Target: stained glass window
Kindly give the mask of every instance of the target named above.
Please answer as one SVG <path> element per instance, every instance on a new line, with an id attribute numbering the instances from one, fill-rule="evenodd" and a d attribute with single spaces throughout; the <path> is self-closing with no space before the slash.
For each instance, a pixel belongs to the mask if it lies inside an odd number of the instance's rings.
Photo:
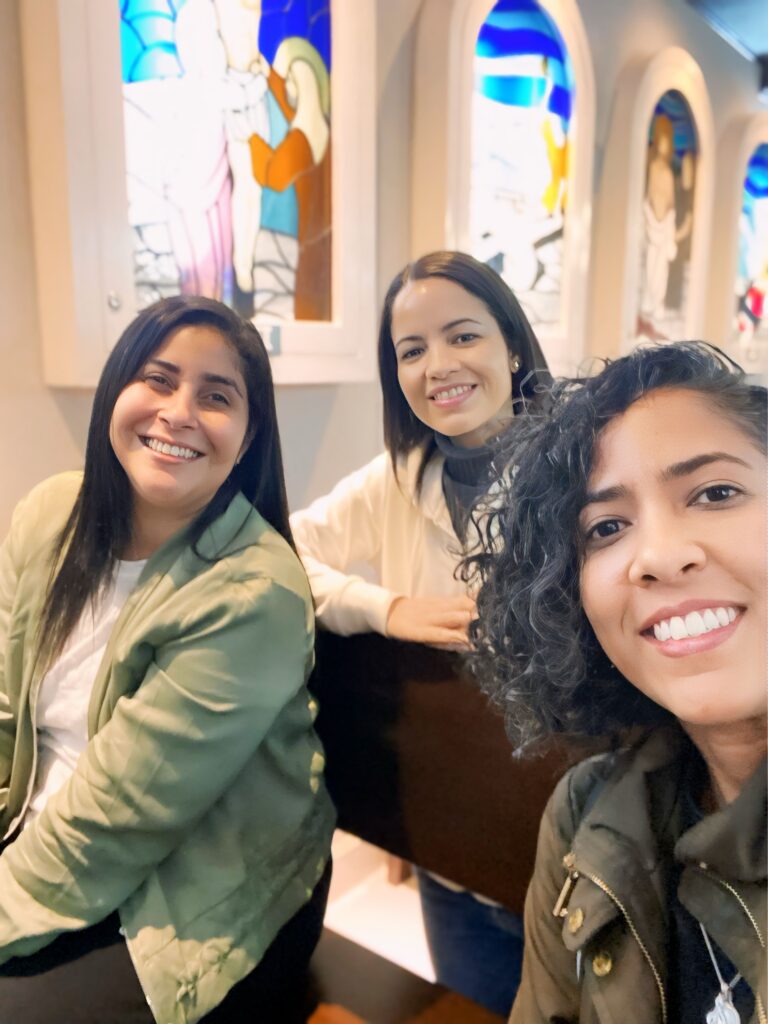
<path id="1" fill-rule="evenodd" d="M 686 315 L 689 284 L 698 144 L 693 116 L 685 97 L 678 90 L 669 90 L 662 95 L 655 108 L 649 126 L 645 184 L 642 206 L 642 248 L 637 331 L 638 338 L 654 340 L 682 340 L 686 335 Z"/>
<path id="2" fill-rule="evenodd" d="M 533 323 L 555 323 L 560 317 L 568 172 L 575 85 L 571 62 L 563 39 L 551 16 L 534 0 L 498 0 L 482 25 L 476 43 L 474 63 L 475 79 L 472 113 L 472 155 L 470 197 L 470 234 L 473 254 L 497 270 L 516 293 Z"/>
<path id="3" fill-rule="evenodd" d="M 171 293 L 201 294 L 220 299 L 247 316 L 261 315 L 282 320 L 331 320 L 331 130 L 330 105 L 331 41 L 330 0 L 119 0 L 129 213 L 134 242 L 135 282 L 139 307 Z"/>
<path id="4" fill-rule="evenodd" d="M 738 265 L 736 285 L 736 331 L 739 344 L 738 357 L 746 369 L 764 373 L 768 372 L 768 302 L 766 296 L 768 289 L 768 143 L 763 143 L 756 148 L 749 161 L 744 182 L 739 229 Z"/>

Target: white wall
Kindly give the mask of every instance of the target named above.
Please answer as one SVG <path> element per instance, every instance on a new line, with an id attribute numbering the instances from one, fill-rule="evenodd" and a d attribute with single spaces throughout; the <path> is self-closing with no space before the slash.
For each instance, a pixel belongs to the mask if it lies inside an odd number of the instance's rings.
<path id="1" fill-rule="evenodd" d="M 5 532 L 13 505 L 33 484 L 51 473 L 81 464 L 91 397 L 89 393 L 54 390 L 42 386 L 32 249 L 17 0 L 1 0 L 0 5 L 0 205 L 0 519 L 0 534 Z M 756 69 L 721 40 L 680 0 L 579 0 L 594 58 L 597 85 L 596 194 L 612 185 L 601 174 L 614 94 L 623 68 L 633 58 L 650 56 L 666 45 L 686 47 L 702 67 L 710 90 L 718 142 L 733 120 L 756 110 Z M 377 264 L 379 298 L 390 279 L 410 256 L 410 183 L 414 25 L 421 0 L 377 0 L 377 124 L 378 163 Z M 282 388 L 277 395 L 290 502 L 296 508 L 329 488 L 339 477 L 373 456 L 381 447 L 380 404 L 377 384 Z M 610 226 L 598 223 L 595 244 L 610 245 Z M 593 324 L 599 321 L 599 282 L 593 282 Z M 717 194 L 731 169 L 724 162 L 718 170 Z M 729 226 L 718 223 L 717 199 L 713 237 Z M 717 244 L 712 253 L 717 268 Z"/>
<path id="2" fill-rule="evenodd" d="M 0 534 L 4 534 L 14 502 L 35 483 L 53 472 L 80 464 L 91 396 L 81 393 L 53 393 L 41 384 L 38 324 L 36 306 L 23 105 L 18 12 L 15 1 L 0 3 L 0 194 L 0 384 Z"/>

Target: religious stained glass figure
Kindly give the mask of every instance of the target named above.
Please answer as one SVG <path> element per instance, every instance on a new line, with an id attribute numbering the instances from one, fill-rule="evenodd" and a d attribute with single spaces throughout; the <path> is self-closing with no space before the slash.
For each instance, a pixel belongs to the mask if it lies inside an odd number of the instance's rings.
<path id="1" fill-rule="evenodd" d="M 697 146 L 695 127 L 690 109 L 681 93 L 670 89 L 659 99 L 651 119 L 646 167 L 646 184 L 642 204 L 643 231 L 639 303 L 636 332 L 639 340 L 681 340 L 685 335 L 685 318 L 689 279 Z"/>
<path id="2" fill-rule="evenodd" d="M 498 0 L 481 27 L 474 52 L 475 83 L 472 112 L 472 156 L 470 194 L 470 232 L 472 253 L 495 268 L 517 294 L 532 324 L 555 323 L 560 319 L 569 157 L 573 127 L 574 81 L 571 61 L 560 33 L 551 16 L 534 0 Z"/>
<path id="3" fill-rule="evenodd" d="M 756 148 L 749 161 L 744 183 L 739 229 L 738 267 L 736 286 L 735 317 L 736 357 L 746 370 L 768 378 L 768 143 L 763 143 Z"/>
<path id="4" fill-rule="evenodd" d="M 137 302 L 140 307 L 170 293 L 202 294 L 225 301 L 246 317 L 263 316 L 278 320 L 329 320 L 331 316 L 331 146 L 330 93 L 331 51 L 330 0 L 120 0 L 124 109 L 130 223 L 133 233 Z"/>

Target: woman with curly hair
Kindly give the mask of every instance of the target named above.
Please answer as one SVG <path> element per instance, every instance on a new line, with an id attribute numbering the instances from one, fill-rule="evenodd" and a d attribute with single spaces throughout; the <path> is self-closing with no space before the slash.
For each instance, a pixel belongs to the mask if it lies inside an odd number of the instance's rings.
<path id="1" fill-rule="evenodd" d="M 613 735 L 617 749 L 575 766 L 558 785 L 542 820 L 535 870 L 526 902 L 523 980 L 511 1015 L 513 1024 L 639 1022 L 730 1024 L 766 1021 L 766 576 L 765 497 L 766 390 L 752 384 L 715 349 L 698 342 L 641 349 L 606 366 L 596 377 L 557 383 L 548 414 L 523 418 L 505 456 L 517 467 L 501 508 L 489 524 L 492 551 L 474 563 L 483 582 L 472 632 L 481 681 L 506 712 L 509 733 L 519 745 L 555 733 Z"/>

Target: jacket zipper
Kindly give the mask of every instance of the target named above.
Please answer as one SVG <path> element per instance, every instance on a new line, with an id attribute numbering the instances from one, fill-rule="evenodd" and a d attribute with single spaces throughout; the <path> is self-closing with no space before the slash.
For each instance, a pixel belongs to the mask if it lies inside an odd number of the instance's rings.
<path id="1" fill-rule="evenodd" d="M 580 874 L 589 879 L 603 891 L 611 899 L 621 912 L 631 932 L 638 944 L 654 976 L 660 996 L 662 1024 L 667 1024 L 667 1008 L 666 997 L 660 974 L 638 932 L 634 923 L 622 902 L 607 884 L 601 879 L 596 876 L 583 871 L 579 872 L 575 870 L 575 855 L 570 851 L 563 859 L 563 863 L 569 873 L 553 910 L 554 916 L 560 917 L 564 916 L 574 885 Z"/>
<path id="2" fill-rule="evenodd" d="M 752 913 L 741 896 L 736 889 L 727 882 L 707 872 L 706 873 L 702 866 L 701 870 L 720 885 L 732 894 L 738 902 L 752 925 L 762 949 L 766 948 L 765 942 L 758 925 Z M 755 998 L 759 1024 L 768 1024 L 768 1018 L 766 1015 L 759 992 L 755 992 Z"/>

